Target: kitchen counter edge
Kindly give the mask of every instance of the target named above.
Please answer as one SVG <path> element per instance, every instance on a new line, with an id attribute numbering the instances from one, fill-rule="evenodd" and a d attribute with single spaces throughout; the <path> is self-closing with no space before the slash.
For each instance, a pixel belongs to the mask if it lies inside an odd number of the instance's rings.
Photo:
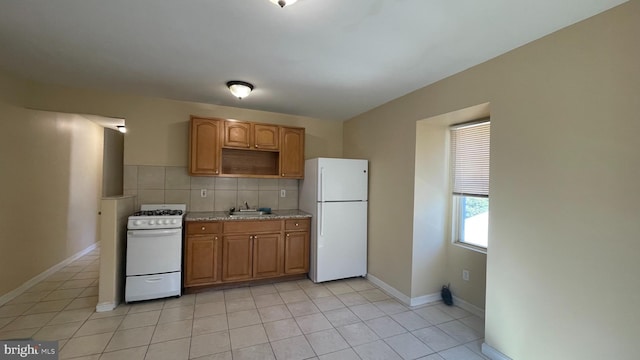
<path id="1" fill-rule="evenodd" d="M 202 212 L 186 212 L 185 219 L 186 222 L 208 221 L 233 221 L 256 220 L 284 220 L 289 219 L 312 218 L 311 214 L 305 212 L 300 210 L 274 210 L 270 216 L 254 216 L 230 217 L 226 211 Z"/>

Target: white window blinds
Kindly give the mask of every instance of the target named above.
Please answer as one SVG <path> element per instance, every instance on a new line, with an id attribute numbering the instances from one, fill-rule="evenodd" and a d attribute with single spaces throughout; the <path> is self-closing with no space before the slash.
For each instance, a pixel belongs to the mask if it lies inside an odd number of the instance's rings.
<path id="1" fill-rule="evenodd" d="M 469 124 L 456 125 L 451 128 L 451 165 L 453 188 L 453 194 L 457 195 L 472 196 L 478 196 L 489 197 L 489 175 L 490 153 L 490 121 L 484 121 Z"/>

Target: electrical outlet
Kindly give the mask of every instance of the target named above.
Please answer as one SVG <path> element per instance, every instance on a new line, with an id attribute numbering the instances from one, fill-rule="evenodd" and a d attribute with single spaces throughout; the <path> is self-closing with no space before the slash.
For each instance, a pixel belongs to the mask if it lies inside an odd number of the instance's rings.
<path id="1" fill-rule="evenodd" d="M 469 270 L 463 269 L 462 273 L 462 277 L 464 281 L 469 281 Z"/>
<path id="2" fill-rule="evenodd" d="M 287 197 L 286 196 L 286 189 L 281 189 L 280 193 L 280 197 L 283 198 Z"/>
<path id="3" fill-rule="evenodd" d="M 207 196 L 207 189 L 201 189 L 200 195 L 202 198 L 206 198 Z"/>

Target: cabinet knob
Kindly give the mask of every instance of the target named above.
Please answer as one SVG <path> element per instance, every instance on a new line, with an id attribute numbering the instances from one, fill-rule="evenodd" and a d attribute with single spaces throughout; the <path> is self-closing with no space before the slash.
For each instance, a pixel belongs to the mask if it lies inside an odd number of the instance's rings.
<path id="1" fill-rule="evenodd" d="M 207 230 L 206 229 L 204 226 L 200 229 L 203 231 Z"/>
<path id="2" fill-rule="evenodd" d="M 285 175 L 285 173 L 282 173 L 283 178 Z"/>
<path id="3" fill-rule="evenodd" d="M 218 170 L 216 168 L 215 173 L 216 174 L 218 174 Z"/>
<path id="4" fill-rule="evenodd" d="M 295 226 L 298 227 L 299 225 L 299 223 L 295 223 Z"/>
<path id="5" fill-rule="evenodd" d="M 256 144 L 255 147 L 256 148 L 260 147 Z"/>
<path id="6" fill-rule="evenodd" d="M 290 234 L 286 234 L 286 237 L 290 237 Z"/>
<path id="7" fill-rule="evenodd" d="M 219 237 L 215 236 L 215 240 L 218 240 L 218 238 Z"/>
<path id="8" fill-rule="evenodd" d="M 250 148 L 251 147 L 250 144 L 247 144 L 247 148 Z"/>

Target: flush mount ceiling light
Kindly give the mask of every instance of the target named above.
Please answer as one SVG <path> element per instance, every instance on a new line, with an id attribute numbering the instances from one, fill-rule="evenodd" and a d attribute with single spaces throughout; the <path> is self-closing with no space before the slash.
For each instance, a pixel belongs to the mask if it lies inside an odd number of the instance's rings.
<path id="1" fill-rule="evenodd" d="M 232 94 L 239 99 L 241 99 L 249 95 L 254 88 L 252 84 L 242 81 L 230 81 L 226 84 Z"/>
<path id="2" fill-rule="evenodd" d="M 298 0 L 269 0 L 273 3 L 278 5 L 282 8 L 286 6 L 288 6 L 293 4 Z"/>
<path id="3" fill-rule="evenodd" d="M 127 131 L 126 127 L 123 125 L 118 125 L 116 126 L 118 130 L 118 131 L 122 133 L 126 133 Z"/>

